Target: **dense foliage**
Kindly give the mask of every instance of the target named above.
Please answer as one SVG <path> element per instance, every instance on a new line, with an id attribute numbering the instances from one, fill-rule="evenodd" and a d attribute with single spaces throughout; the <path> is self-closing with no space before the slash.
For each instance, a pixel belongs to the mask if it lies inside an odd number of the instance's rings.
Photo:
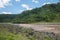
<path id="1" fill-rule="evenodd" d="M 10 22 L 18 15 L 13 14 L 0 14 L 0 22 Z"/>
<path id="2" fill-rule="evenodd" d="M 15 25 L 11 25 L 11 24 L 0 24 L 0 40 L 60 40 L 60 39 L 58 39 L 58 37 L 54 33 L 48 33 L 48 32 L 38 32 L 38 31 L 35 31 L 32 29 L 31 28 L 23 28 Z M 60 37 L 59 38 L 60 38 Z"/>
<path id="3" fill-rule="evenodd" d="M 39 8 L 37 8 L 30 10 L 23 11 L 21 14 L 13 15 L 14 16 L 10 15 L 0 15 L 0 22 L 8 22 L 21 23 L 27 23 L 40 22 L 60 22 L 60 3 L 56 3 L 58 4 L 47 4 Z"/>

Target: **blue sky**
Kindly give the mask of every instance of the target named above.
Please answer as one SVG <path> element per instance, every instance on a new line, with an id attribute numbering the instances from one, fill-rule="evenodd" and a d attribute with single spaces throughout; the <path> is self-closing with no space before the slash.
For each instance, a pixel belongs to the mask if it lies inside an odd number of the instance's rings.
<path id="1" fill-rule="evenodd" d="M 0 14 L 16 14 L 20 13 L 25 10 L 30 10 L 34 8 L 44 6 L 42 5 L 48 4 L 60 2 L 60 0 L 0 0 Z"/>

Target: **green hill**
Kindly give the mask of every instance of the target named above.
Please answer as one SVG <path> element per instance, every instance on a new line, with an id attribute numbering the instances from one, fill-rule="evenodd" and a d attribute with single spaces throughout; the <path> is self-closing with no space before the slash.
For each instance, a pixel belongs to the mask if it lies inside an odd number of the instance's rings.
<path id="1" fill-rule="evenodd" d="M 60 22 L 60 3 L 56 3 L 56 4 L 47 4 L 41 7 L 30 10 L 23 11 L 22 13 L 16 15 L 10 16 L 8 15 L 8 16 L 6 15 L 7 17 L 4 16 L 2 15 L 2 16 L 0 16 L 0 19 L 1 19 L 0 22 L 13 22 L 13 23 L 34 23 L 34 22 Z M 10 21 L 9 21 L 10 18 Z M 8 18 L 7 17 L 8 17 Z M 2 20 L 2 21 L 1 20 Z M 8 21 L 7 21 L 8 20 Z"/>
<path id="2" fill-rule="evenodd" d="M 18 15 L 15 14 L 0 14 L 0 22 L 10 22 Z"/>
<path id="3" fill-rule="evenodd" d="M 37 8 L 30 10 L 23 11 L 21 14 L 19 14 L 15 20 L 18 20 L 17 21 L 17 22 L 26 23 L 39 22 L 60 22 L 60 3 L 56 3 L 58 4 L 47 4 L 39 8 Z M 15 22 L 16 22 L 16 21 L 15 21 Z"/>

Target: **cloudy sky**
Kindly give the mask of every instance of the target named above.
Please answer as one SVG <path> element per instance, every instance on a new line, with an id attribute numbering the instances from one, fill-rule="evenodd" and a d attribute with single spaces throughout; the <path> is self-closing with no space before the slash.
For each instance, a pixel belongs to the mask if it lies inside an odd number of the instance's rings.
<path id="1" fill-rule="evenodd" d="M 16 14 L 20 13 L 25 10 L 30 10 L 37 7 L 40 7 L 46 4 L 56 3 L 60 1 L 60 0 L 0 0 L 0 14 Z"/>

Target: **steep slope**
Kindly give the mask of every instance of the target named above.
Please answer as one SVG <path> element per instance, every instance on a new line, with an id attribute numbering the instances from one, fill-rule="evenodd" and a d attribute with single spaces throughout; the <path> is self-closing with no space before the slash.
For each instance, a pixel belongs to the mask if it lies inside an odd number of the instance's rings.
<path id="1" fill-rule="evenodd" d="M 18 14 L 17 19 L 14 20 L 20 19 L 17 21 L 19 22 L 26 23 L 35 22 L 42 22 L 40 21 L 48 22 L 60 22 L 60 3 L 56 3 L 58 4 L 47 4 L 39 8 L 36 8 L 32 10 L 28 10 L 24 11 L 19 15 Z M 21 21 L 19 21 L 19 20 L 20 20 Z M 16 22 L 16 21 L 15 20 L 15 22 Z"/>

